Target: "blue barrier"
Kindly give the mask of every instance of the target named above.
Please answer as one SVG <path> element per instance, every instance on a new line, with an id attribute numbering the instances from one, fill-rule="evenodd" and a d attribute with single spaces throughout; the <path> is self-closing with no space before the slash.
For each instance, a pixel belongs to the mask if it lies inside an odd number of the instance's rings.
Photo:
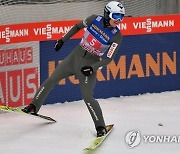
<path id="1" fill-rule="evenodd" d="M 169 91 L 180 90 L 180 33 L 165 33 L 161 34 L 138 35 L 134 36 L 124 36 L 121 46 L 114 60 L 112 65 L 104 68 L 100 72 L 101 78 L 98 78 L 99 82 L 97 82 L 94 92 L 95 98 L 104 98 L 124 96 L 134 95 L 146 93 L 156 93 L 165 91 Z M 56 53 L 54 49 L 54 45 L 55 41 L 44 41 L 40 42 L 40 83 L 41 83 L 48 78 L 49 73 L 52 69 L 56 64 L 57 66 L 59 60 L 63 60 L 72 50 L 80 41 L 80 39 L 73 39 L 66 42 L 60 51 Z M 73 84 L 69 79 L 65 79 L 65 84 L 55 86 L 46 99 L 45 104 L 50 103 L 62 102 L 69 101 L 80 100 L 81 96 L 80 89 L 78 84 Z M 52 68 L 48 68 L 50 63 L 55 64 Z M 115 70 L 114 72 L 113 70 L 111 66 L 114 66 Z"/>

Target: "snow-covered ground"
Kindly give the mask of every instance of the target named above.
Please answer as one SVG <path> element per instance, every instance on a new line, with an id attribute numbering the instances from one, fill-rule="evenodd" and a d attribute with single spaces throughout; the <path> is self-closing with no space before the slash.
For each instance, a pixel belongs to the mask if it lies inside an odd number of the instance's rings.
<path id="1" fill-rule="evenodd" d="M 98 100 L 102 108 L 105 119 L 107 124 L 116 124 L 112 132 L 105 141 L 98 149 L 90 153 L 99 154 L 179 154 L 180 152 L 180 133 L 180 91 L 175 91 L 173 92 L 166 92 L 158 94 L 146 94 L 137 96 L 103 99 Z M 84 154 L 83 150 L 92 140 L 96 134 L 90 115 L 83 101 L 78 101 L 69 103 L 49 105 L 43 105 L 39 113 L 48 115 L 57 120 L 57 123 L 48 123 L 41 119 L 14 113 L 6 113 L 0 114 L 0 153 L 3 154 L 77 154 Z M 135 141 L 134 146 L 138 140 L 127 140 L 126 144 L 125 137 L 128 132 L 134 130 L 138 130 L 141 135 L 141 143 L 137 146 L 133 148 L 129 148 L 127 142 L 128 143 Z M 156 140 L 158 136 L 162 137 L 168 136 L 162 141 Z M 145 144 L 144 138 L 149 138 Z M 133 139 L 139 139 L 137 135 L 137 138 L 130 138 Z"/>

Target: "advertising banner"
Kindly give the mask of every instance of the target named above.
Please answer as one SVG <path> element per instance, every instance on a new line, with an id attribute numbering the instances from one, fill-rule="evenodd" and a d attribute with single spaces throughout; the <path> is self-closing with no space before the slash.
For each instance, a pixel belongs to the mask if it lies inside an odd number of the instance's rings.
<path id="1" fill-rule="evenodd" d="M 8 45 L 1 45 L 0 54 L 0 104 L 2 105 L 6 105 L 14 107 L 17 106 L 21 106 L 29 104 L 34 96 L 35 92 L 36 92 L 39 85 L 39 43 L 37 42 L 33 42 L 29 43 L 20 43 Z"/>
<path id="2" fill-rule="evenodd" d="M 118 25 L 124 37 L 118 53 L 113 61 L 108 66 L 98 70 L 97 79 L 97 83 L 94 94 L 95 98 L 103 98 L 124 96 L 167 91 L 180 90 L 180 84 L 180 17 L 179 13 L 172 15 L 153 16 L 139 17 L 126 17 L 120 25 Z M 21 106 L 30 103 L 39 85 L 49 77 L 59 63 L 72 51 L 74 47 L 78 45 L 85 29 L 82 30 L 71 39 L 67 41 L 59 52 L 55 52 L 54 47 L 54 43 L 71 29 L 73 25 L 79 22 L 81 20 L 73 20 L 69 21 L 60 21 L 29 23 L 10 25 L 1 25 L 0 30 L 0 104 L 12 106 Z M 59 102 L 72 101 L 81 99 L 80 89 L 78 83 L 80 82 L 73 76 L 69 77 L 69 78 L 61 80 L 54 88 L 48 96 L 45 103 L 54 103 Z"/>
<path id="3" fill-rule="evenodd" d="M 0 26 L 0 45 L 2 44 L 6 44 L 24 42 L 35 41 L 52 40 L 56 40 L 63 36 L 65 34 L 71 29 L 73 25 L 80 21 L 81 20 L 73 20 L 71 21 L 56 21 L 48 22 L 28 23 L 20 24 L 8 25 L 4 25 Z M 180 31 L 180 15 L 178 14 L 176 15 L 157 16 L 139 17 L 128 17 L 124 18 L 124 19 L 118 27 L 120 28 L 123 35 L 131 35 L 150 34 L 157 33 L 172 32 L 176 32 Z M 81 38 L 85 30 L 81 30 L 78 34 L 73 37 L 74 38 Z"/>
<path id="4" fill-rule="evenodd" d="M 113 61 L 107 66 L 98 71 L 97 82 L 94 93 L 95 98 L 103 98 L 124 96 L 135 95 L 146 93 L 153 93 L 167 91 L 180 90 L 180 46 L 179 42 L 180 38 L 180 33 L 162 33 L 160 34 L 141 35 L 129 36 L 124 36 L 123 40 L 118 53 Z M 59 52 L 55 52 L 53 48 L 55 41 L 50 41 L 40 42 L 40 46 L 41 52 L 40 56 L 41 58 L 41 83 L 48 78 L 58 64 L 60 62 L 72 51 L 75 46 L 79 44 L 80 39 L 74 39 L 66 42 L 62 48 Z M 78 84 L 79 83 L 75 76 L 72 76 L 68 78 L 60 81 L 53 89 L 44 103 L 61 102 L 70 101 L 82 99 L 81 98 L 80 88 Z"/>

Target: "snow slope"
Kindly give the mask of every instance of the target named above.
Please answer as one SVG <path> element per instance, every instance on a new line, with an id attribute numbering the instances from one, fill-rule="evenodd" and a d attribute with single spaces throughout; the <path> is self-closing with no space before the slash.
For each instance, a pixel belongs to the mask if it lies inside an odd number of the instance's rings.
<path id="1" fill-rule="evenodd" d="M 178 143 L 173 142 L 155 143 L 153 140 L 155 136 L 180 136 L 180 91 L 175 91 L 173 92 L 166 92 L 158 94 L 147 94 L 143 95 L 126 97 L 103 99 L 98 100 L 102 108 L 105 120 L 107 124 L 115 124 L 114 130 L 112 132 L 101 146 L 95 151 L 90 153 L 99 154 L 173 154 L 180 154 L 180 139 Z M 37 154 L 41 153 L 46 154 L 84 154 L 83 150 L 92 140 L 96 134 L 93 123 L 86 107 L 82 100 L 63 104 L 60 103 L 52 105 L 43 105 L 39 113 L 48 115 L 57 120 L 57 123 L 49 123 L 41 119 L 14 113 L 6 113 L 0 114 L 0 154 Z M 139 130 L 142 136 L 152 136 L 150 142 L 145 143 L 143 139 L 139 145 L 133 148 L 129 148 L 125 141 L 126 134 L 132 130 Z M 159 126 L 160 123 L 164 126 Z"/>

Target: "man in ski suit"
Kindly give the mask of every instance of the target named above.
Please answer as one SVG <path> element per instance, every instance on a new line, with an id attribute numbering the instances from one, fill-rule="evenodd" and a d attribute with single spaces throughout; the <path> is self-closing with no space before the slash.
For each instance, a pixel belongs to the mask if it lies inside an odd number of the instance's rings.
<path id="1" fill-rule="evenodd" d="M 119 48 L 122 38 L 120 31 L 117 26 L 123 19 L 125 12 L 125 10 L 122 4 L 116 1 L 110 1 L 105 7 L 104 12 L 104 16 L 96 15 L 92 15 L 88 17 L 84 20 L 76 24 L 66 35 L 56 42 L 54 47 L 56 51 L 59 51 L 63 44 L 81 29 L 87 28 L 81 41 L 69 55 L 57 66 L 55 70 L 52 74 L 40 87 L 38 91 L 37 91 L 31 104 L 22 109 L 25 113 L 33 112 L 37 113 L 42 105 L 48 94 L 57 82 L 72 75 L 77 75 L 75 76 L 79 79 L 79 83 L 81 90 L 82 97 L 87 106 L 95 125 L 97 132 L 97 137 L 104 136 L 107 132 L 105 128 L 105 124 L 102 112 L 98 102 L 94 99 L 93 95 L 93 91 L 96 81 L 96 73 L 98 69 L 107 65 L 111 62 Z"/>

